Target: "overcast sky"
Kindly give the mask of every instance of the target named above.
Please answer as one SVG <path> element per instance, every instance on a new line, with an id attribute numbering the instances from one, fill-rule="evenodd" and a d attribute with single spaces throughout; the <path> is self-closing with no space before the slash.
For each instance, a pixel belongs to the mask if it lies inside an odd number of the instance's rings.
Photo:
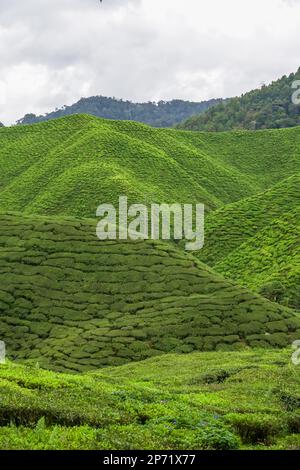
<path id="1" fill-rule="evenodd" d="M 298 69 L 300 65 L 300 36 L 299 32 L 300 0 L 103 0 L 102 5 L 99 0 L 0 0 L 0 120 L 8 125 L 28 112 L 43 113 L 76 101 L 81 97 L 99 94 L 137 101 L 142 101 L 179 98 L 200 101 L 215 97 L 226 97 L 237 95 Z"/>

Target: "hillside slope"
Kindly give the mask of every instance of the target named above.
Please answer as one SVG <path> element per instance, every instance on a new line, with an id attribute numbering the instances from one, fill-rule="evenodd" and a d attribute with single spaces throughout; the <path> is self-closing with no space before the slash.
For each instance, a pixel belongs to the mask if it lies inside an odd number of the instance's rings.
<path id="1" fill-rule="evenodd" d="M 174 130 L 154 129 L 138 123 L 115 121 L 107 121 L 83 115 L 69 117 L 34 125 L 0 129 L 0 210 L 42 214 L 93 217 L 99 204 L 103 202 L 117 203 L 119 194 L 127 194 L 130 202 L 139 203 L 168 202 L 187 203 L 203 202 L 210 210 L 255 194 L 300 171 L 300 128 L 256 133 L 230 133 L 220 134 L 183 132 Z"/>
<path id="2" fill-rule="evenodd" d="M 188 130 L 215 131 L 225 131 L 239 129 L 249 129 L 286 128 L 300 125 L 300 105 L 292 103 L 292 94 L 296 91 L 293 87 L 293 83 L 300 79 L 300 67 L 297 72 L 283 77 L 267 86 L 265 85 L 260 89 L 251 91 L 239 97 L 230 99 L 210 109 L 204 114 L 197 116 L 192 116 L 177 127 Z"/>
<path id="3" fill-rule="evenodd" d="M 299 236 L 300 230 L 300 208 L 286 214 L 279 219 L 275 219 L 269 226 L 261 230 L 249 240 L 240 246 L 213 267 L 217 271 L 254 291 L 256 291 L 273 300 L 296 309 L 300 310 L 300 240 Z"/>
<path id="4" fill-rule="evenodd" d="M 224 207 L 208 215 L 206 222 L 206 242 L 203 249 L 199 254 L 200 259 L 211 266 L 219 272 L 252 289 L 260 290 L 266 285 L 274 281 L 281 281 L 284 291 L 281 297 L 281 301 L 295 308 L 300 308 L 299 296 L 300 276 L 300 175 L 298 174 L 279 183 L 267 191 L 252 197 Z"/>
<path id="5" fill-rule="evenodd" d="M 76 114 L 87 114 L 108 119 L 123 120 L 131 120 L 147 124 L 156 127 L 171 127 L 194 115 L 202 113 L 223 100 L 216 99 L 200 102 L 193 102 L 178 100 L 142 103 L 136 103 L 100 96 L 93 96 L 88 98 L 82 98 L 77 102 L 70 106 L 64 106 L 60 109 L 57 109 L 44 115 L 38 116 L 34 114 L 27 114 L 16 123 L 21 124 L 31 124 Z"/>
<path id="6" fill-rule="evenodd" d="M 61 219 L 15 215 L 0 215 L 0 338 L 6 342 L 9 358 L 21 360 L 30 360 L 50 369 L 75 371 L 120 364 L 170 352 L 186 353 L 194 350 L 239 349 L 248 345 L 255 347 L 284 347 L 300 335 L 300 319 L 289 310 L 272 303 L 223 278 L 188 254 L 163 242 L 101 242 L 95 237 L 95 223 L 77 219 Z"/>

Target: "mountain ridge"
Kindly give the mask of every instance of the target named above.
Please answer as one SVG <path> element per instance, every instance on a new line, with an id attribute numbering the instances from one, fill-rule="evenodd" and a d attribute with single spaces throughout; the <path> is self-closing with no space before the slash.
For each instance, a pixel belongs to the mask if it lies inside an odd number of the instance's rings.
<path id="1" fill-rule="evenodd" d="M 215 99 L 199 102 L 195 102 L 180 100 L 165 101 L 142 103 L 137 103 L 100 96 L 93 96 L 86 98 L 82 98 L 77 102 L 69 106 L 65 106 L 52 112 L 37 116 L 34 114 L 27 114 L 22 118 L 17 121 L 17 125 L 32 124 L 58 118 L 69 115 L 80 114 L 87 114 L 108 119 L 136 121 L 157 127 L 172 127 L 188 117 L 201 113 L 222 101 L 221 99 Z"/>
<path id="2" fill-rule="evenodd" d="M 299 86 L 295 88 L 293 84 L 300 80 L 300 67 L 296 73 L 292 73 L 277 80 L 268 85 L 264 85 L 259 89 L 253 90 L 244 94 L 240 97 L 231 98 L 198 116 L 192 116 L 177 126 L 179 128 L 187 130 L 216 132 L 240 129 L 257 130 L 259 129 L 284 128 L 294 127 L 300 125 L 300 104 L 295 104 L 292 100 L 293 94 L 296 93 Z"/>

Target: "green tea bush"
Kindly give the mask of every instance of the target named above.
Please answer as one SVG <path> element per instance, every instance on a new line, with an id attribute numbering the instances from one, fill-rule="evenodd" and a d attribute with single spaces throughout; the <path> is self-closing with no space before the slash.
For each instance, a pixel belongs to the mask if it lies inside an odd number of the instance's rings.
<path id="1" fill-rule="evenodd" d="M 275 416 L 267 416 L 256 413 L 254 414 L 243 414 L 245 415 L 230 414 L 226 416 L 226 421 L 231 424 L 233 428 L 240 436 L 244 444 L 260 444 L 258 443 L 269 445 L 274 441 L 274 438 L 284 432 L 284 422 Z"/>

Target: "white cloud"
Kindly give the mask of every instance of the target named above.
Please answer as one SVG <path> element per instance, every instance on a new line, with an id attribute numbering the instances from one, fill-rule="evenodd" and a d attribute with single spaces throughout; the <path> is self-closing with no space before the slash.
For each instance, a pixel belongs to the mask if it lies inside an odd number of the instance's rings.
<path id="1" fill-rule="evenodd" d="M 1 65 L 0 88 L 0 120 L 10 123 L 28 112 L 42 113 L 64 104 L 70 104 L 83 96 L 98 94 L 120 97 L 139 101 L 161 99 L 183 98 L 197 101 L 214 97 L 236 95 L 297 69 L 299 65 L 300 36 L 299 31 L 300 0 L 103 0 L 102 4 L 97 0 L 0 0 L 0 57 Z"/>

